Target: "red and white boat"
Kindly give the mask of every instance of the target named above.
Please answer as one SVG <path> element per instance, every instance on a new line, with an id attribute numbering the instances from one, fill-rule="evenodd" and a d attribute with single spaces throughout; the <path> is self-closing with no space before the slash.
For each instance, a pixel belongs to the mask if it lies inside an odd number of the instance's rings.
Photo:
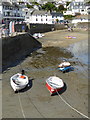
<path id="1" fill-rule="evenodd" d="M 59 91 L 64 87 L 64 83 L 63 80 L 58 77 L 54 76 L 49 77 L 46 81 L 46 86 L 48 90 L 49 90 L 51 95 L 57 92 L 58 91 Z"/>

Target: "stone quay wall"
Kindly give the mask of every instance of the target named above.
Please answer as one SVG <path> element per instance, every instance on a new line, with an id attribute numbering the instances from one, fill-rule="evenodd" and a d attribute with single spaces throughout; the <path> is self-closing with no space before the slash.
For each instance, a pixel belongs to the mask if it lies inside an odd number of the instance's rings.
<path id="1" fill-rule="evenodd" d="M 22 59 L 24 59 L 27 55 L 31 55 L 29 54 L 36 49 L 41 48 L 42 46 L 42 44 L 34 38 L 28 33 L 24 34 L 23 34 L 11 37 L 3 38 L 2 39 L 2 66 L 3 70 L 7 68 L 7 67 L 14 66 L 15 64 L 19 64 L 17 63 Z"/>

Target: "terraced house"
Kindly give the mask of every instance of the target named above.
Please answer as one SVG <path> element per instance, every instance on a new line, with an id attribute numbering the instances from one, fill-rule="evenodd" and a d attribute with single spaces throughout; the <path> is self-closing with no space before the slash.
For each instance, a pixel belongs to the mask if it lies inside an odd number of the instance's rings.
<path id="1" fill-rule="evenodd" d="M 66 10 L 64 13 L 64 15 L 70 15 L 68 14 L 75 15 L 79 14 L 86 15 L 90 14 L 90 5 L 85 3 L 85 1 L 72 1 L 68 6 L 67 12 Z"/>
<path id="2" fill-rule="evenodd" d="M 6 24 L 11 21 L 23 21 L 24 20 L 23 11 L 22 13 L 22 8 L 18 5 L 15 3 L 6 2 L 2 2 L 2 4 L 0 4 L 0 12 L 2 15 L 2 22 Z"/>
<path id="3" fill-rule="evenodd" d="M 52 24 L 52 14 L 51 16 L 50 12 L 45 11 L 41 10 L 33 10 L 31 14 L 29 11 L 25 18 L 26 21 L 30 23 L 35 23 L 48 24 Z"/>
<path id="4" fill-rule="evenodd" d="M 33 10 L 32 12 L 28 12 L 26 16 L 25 17 L 25 21 L 31 23 L 33 23 L 38 24 L 36 23 L 41 24 L 53 24 L 58 22 L 59 24 L 59 22 L 64 20 L 63 14 L 54 12 L 51 13 L 46 11 L 40 10 Z"/>

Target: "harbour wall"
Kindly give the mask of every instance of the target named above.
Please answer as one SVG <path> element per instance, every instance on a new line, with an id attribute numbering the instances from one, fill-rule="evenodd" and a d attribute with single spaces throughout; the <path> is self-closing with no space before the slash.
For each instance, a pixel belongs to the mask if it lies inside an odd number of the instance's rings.
<path id="1" fill-rule="evenodd" d="M 79 22 L 78 24 L 77 22 L 77 27 L 80 28 L 86 28 L 90 29 L 90 22 L 82 22 L 84 23 Z"/>
<path id="2" fill-rule="evenodd" d="M 17 65 L 20 61 L 21 60 L 25 59 L 26 56 L 30 55 L 30 53 L 34 51 L 34 50 L 42 47 L 42 44 L 34 38 L 28 33 L 24 34 L 23 34 L 12 37 L 2 38 L 2 71 L 8 68 L 9 67 Z"/>
<path id="3" fill-rule="evenodd" d="M 15 30 L 16 32 L 20 32 L 24 31 L 28 33 L 24 34 L 23 34 L 11 37 L 2 38 L 2 70 L 4 70 L 8 68 L 9 67 L 14 66 L 18 64 L 20 60 L 25 58 L 25 56 L 30 55 L 30 53 L 36 49 L 40 48 L 41 46 L 42 48 L 42 44 L 34 38 L 33 38 L 31 34 L 37 33 L 41 32 L 40 33 L 48 32 L 54 30 L 66 29 L 64 28 L 66 27 L 62 24 L 28 24 L 22 23 L 24 24 L 16 24 L 15 26 Z"/>
<path id="4" fill-rule="evenodd" d="M 58 30 L 65 29 L 66 28 L 64 24 L 28 24 L 22 23 L 24 24 L 15 24 L 15 30 L 16 32 L 20 32 L 25 31 L 31 33 L 29 34 L 40 33 L 48 32 L 54 30 Z"/>

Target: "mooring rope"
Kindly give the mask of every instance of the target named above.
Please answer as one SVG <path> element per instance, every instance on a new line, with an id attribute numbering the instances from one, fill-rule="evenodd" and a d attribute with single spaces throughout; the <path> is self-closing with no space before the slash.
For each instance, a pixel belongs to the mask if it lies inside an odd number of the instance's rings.
<path id="1" fill-rule="evenodd" d="M 61 97 L 62 96 L 58 93 L 57 89 L 56 91 L 61 100 L 73 110 L 75 111 L 82 116 L 86 118 L 90 119 L 90 117 L 87 116 L 82 113 L 73 107 Z"/>
<path id="2" fill-rule="evenodd" d="M 38 109 L 31 99 L 27 92 L 26 93 L 27 95 L 30 102 L 31 102 L 34 107 L 42 117 L 44 119 L 45 119 L 45 115 L 44 117 L 43 115 Z"/>
<path id="3" fill-rule="evenodd" d="M 18 97 L 19 101 L 22 114 L 24 119 L 26 120 L 26 119 L 23 108 L 21 102 L 19 94 L 19 91 L 18 93 Z"/>

